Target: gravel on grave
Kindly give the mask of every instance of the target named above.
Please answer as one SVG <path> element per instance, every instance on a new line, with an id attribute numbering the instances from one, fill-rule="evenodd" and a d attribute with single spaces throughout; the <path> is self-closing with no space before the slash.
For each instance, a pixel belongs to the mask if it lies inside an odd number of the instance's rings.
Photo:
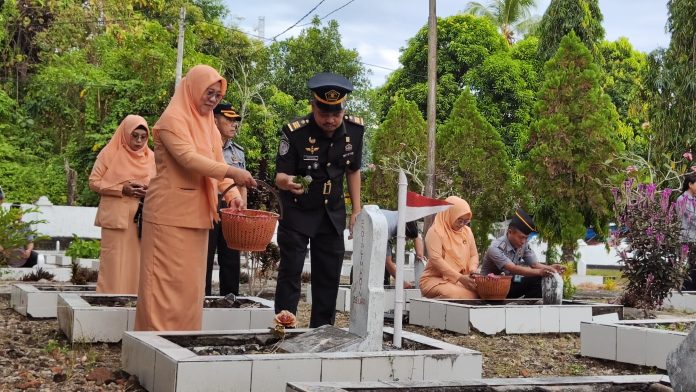
<path id="1" fill-rule="evenodd" d="M 0 302 L 0 391 L 143 391 L 136 379 L 120 369 L 120 344 L 70 344 L 60 331 L 56 319 L 29 319 L 10 309 L 8 297 L 1 297 Z M 486 336 L 476 333 L 464 335 L 428 328 L 407 325 L 404 329 L 482 352 L 484 377 L 527 377 L 642 374 L 651 373 L 665 373 L 658 369 L 618 363 L 579 356 L 580 342 L 579 334 L 509 335 Z M 302 301 L 298 313 L 299 328 L 308 327 L 310 306 Z M 335 325 L 347 328 L 349 313 L 338 312 Z"/>

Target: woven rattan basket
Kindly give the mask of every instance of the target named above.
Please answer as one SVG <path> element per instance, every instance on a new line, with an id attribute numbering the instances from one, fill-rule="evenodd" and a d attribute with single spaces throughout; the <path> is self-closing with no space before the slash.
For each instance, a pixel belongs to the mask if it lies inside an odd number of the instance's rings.
<path id="1" fill-rule="evenodd" d="M 477 291 L 480 298 L 487 300 L 501 300 L 505 299 L 510 289 L 512 276 L 498 275 L 493 276 L 477 275 L 473 275 L 477 286 Z"/>
<path id="2" fill-rule="evenodd" d="M 223 235 L 229 248 L 244 251 L 265 251 L 273 236 L 278 220 L 282 218 L 282 206 L 274 188 L 262 181 L 257 180 L 257 183 L 271 192 L 275 197 L 279 207 L 280 215 L 273 212 L 249 209 L 239 210 L 231 208 L 221 209 L 220 213 L 221 217 L 221 223 Z M 226 189 L 223 195 L 233 187 L 234 185 Z"/>

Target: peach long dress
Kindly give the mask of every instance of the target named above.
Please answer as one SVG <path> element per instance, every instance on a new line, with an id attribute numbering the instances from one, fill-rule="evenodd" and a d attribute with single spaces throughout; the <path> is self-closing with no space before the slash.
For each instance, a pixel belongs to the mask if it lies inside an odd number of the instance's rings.
<path id="1" fill-rule="evenodd" d="M 456 196 L 450 196 L 445 200 L 453 204 L 451 208 L 437 214 L 433 225 L 426 235 L 425 241 L 428 257 L 428 262 L 419 282 L 422 295 L 428 298 L 440 298 L 473 299 L 478 297 L 476 292 L 464 287 L 459 281 L 462 275 L 472 273 L 478 268 L 479 258 L 471 227 L 465 226 L 458 231 L 452 230 L 452 225 L 461 215 L 470 220 L 472 215 L 468 202 Z"/>
<path id="2" fill-rule="evenodd" d="M 131 133 L 141 125 L 150 133 L 146 120 L 140 116 L 129 115 L 121 123 L 109 142 L 102 150 L 98 156 L 89 178 L 89 188 L 101 195 L 95 225 L 101 227 L 101 245 L 99 275 L 96 289 L 98 293 L 121 294 L 136 294 L 138 289 L 140 266 L 140 241 L 137 235 L 137 224 L 132 221 L 139 205 L 139 199 L 122 195 L 123 185 L 129 181 L 135 181 L 147 185 L 155 174 L 154 152 L 146 145 L 136 152 L 130 149 L 128 142 Z"/>
<path id="3" fill-rule="evenodd" d="M 209 86 L 222 81 L 223 96 L 227 85 L 225 80 L 212 67 L 199 65 L 192 68 L 180 82 L 167 108 L 153 128 L 157 174 L 151 182 L 146 196 L 143 214 L 143 227 L 141 249 L 141 268 L 135 324 L 135 330 L 174 331 L 201 330 L 208 234 L 213 221 L 218 219 L 217 208 L 217 194 L 233 182 L 224 178 L 228 168 L 222 156 L 221 137 L 214 123 L 212 111 L 204 116 L 199 113 L 196 104 Z M 240 195 L 236 190 L 225 195 L 228 201 Z"/>

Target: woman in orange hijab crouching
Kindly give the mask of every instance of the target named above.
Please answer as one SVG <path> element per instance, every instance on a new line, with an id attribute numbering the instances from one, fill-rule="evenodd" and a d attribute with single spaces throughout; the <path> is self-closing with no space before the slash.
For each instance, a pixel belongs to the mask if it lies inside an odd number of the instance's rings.
<path id="1" fill-rule="evenodd" d="M 472 218 L 472 214 L 468 202 L 456 196 L 450 196 L 445 200 L 454 205 L 448 209 L 437 214 L 434 222 L 428 231 L 425 241 L 428 257 L 428 262 L 419 283 L 422 295 L 429 298 L 478 299 L 476 291 L 476 283 L 469 275 L 478 268 L 479 258 L 472 231 L 468 225 Z"/>
<path id="2" fill-rule="evenodd" d="M 135 330 L 166 331 L 201 330 L 208 237 L 208 231 L 219 218 L 217 211 L 217 195 L 233 183 L 243 186 L 256 186 L 255 182 L 248 171 L 227 165 L 222 156 L 221 137 L 215 125 L 212 111 L 225 94 L 227 86 L 225 79 L 209 66 L 197 65 L 180 81 L 168 106 L 153 128 L 157 174 L 152 180 L 145 199 L 143 214 L 140 279 L 136 311 Z M 240 193 L 235 189 L 225 195 L 228 205 L 241 208 L 243 204 Z"/>
<path id="3" fill-rule="evenodd" d="M 89 188 L 100 194 L 100 201 L 94 225 L 101 227 L 101 245 L 99 275 L 96 289 L 98 293 L 121 294 L 136 294 L 138 289 L 140 262 L 140 243 L 137 224 L 134 220 L 140 201 L 145 196 L 150 180 L 155 176 L 155 163 L 153 151 L 147 146 L 149 130 L 146 120 L 140 116 L 129 115 L 121 123 L 109 142 L 98 155 L 89 178 Z"/>

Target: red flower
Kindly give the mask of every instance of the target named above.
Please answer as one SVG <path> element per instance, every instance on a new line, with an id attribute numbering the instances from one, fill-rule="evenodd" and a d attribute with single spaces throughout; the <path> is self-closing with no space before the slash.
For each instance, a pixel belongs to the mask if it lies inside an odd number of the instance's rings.
<path id="1" fill-rule="evenodd" d="M 282 326 L 286 328 L 293 328 L 297 326 L 297 321 L 296 316 L 292 313 L 286 310 L 283 310 L 275 316 L 274 321 L 276 325 Z"/>

